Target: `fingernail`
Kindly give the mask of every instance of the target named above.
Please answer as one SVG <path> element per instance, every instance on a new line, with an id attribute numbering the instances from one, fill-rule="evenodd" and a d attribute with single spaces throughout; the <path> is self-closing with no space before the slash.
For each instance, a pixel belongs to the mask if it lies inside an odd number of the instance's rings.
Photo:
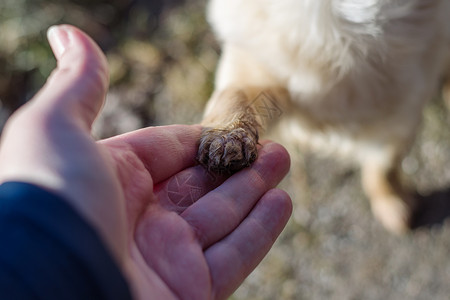
<path id="1" fill-rule="evenodd" d="M 69 33 L 65 27 L 63 26 L 52 26 L 48 29 L 47 33 L 47 37 L 49 41 L 54 53 L 58 57 L 62 56 L 65 51 L 66 51 L 70 44 L 70 40 Z"/>

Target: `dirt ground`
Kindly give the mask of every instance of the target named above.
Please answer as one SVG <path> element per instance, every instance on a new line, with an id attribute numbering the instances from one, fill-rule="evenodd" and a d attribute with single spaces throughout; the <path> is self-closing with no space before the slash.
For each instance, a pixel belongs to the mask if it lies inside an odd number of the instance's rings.
<path id="1" fill-rule="evenodd" d="M 385 231 L 372 217 L 368 203 L 360 187 L 359 171 L 351 166 L 309 153 L 302 153 L 298 164 L 294 166 L 297 176 L 289 176 L 281 185 L 291 194 L 295 204 L 294 212 L 289 224 L 267 257 L 230 299 L 358 299 L 441 300 L 450 299 L 450 115 L 438 94 L 426 109 L 422 129 L 412 150 L 402 165 L 411 186 L 416 189 L 422 205 L 415 222 L 415 230 L 404 236 L 394 236 Z M 204 0 L 178 1 L 134 1 L 130 0 L 96 1 L 59 1 L 3 0 L 0 4 L 0 121 L 2 125 L 11 112 L 29 99 L 43 83 L 55 64 L 45 38 L 45 31 L 51 24 L 68 22 L 84 29 L 99 43 L 106 53 L 111 67 L 111 88 L 104 110 L 95 127 L 95 135 L 100 138 L 147 126 L 178 123 L 192 124 L 199 121 L 203 107 L 211 92 L 215 66 L 220 52 L 219 48 L 204 18 Z"/>

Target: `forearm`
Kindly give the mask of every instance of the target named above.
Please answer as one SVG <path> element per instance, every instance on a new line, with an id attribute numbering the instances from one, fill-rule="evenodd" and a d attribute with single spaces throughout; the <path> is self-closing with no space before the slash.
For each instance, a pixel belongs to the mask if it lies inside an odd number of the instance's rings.
<path id="1" fill-rule="evenodd" d="M 126 282 L 118 267 L 97 233 L 61 198 L 37 187 L 26 183 L 9 182 L 0 186 L 0 295 L 6 299 L 132 299 Z"/>

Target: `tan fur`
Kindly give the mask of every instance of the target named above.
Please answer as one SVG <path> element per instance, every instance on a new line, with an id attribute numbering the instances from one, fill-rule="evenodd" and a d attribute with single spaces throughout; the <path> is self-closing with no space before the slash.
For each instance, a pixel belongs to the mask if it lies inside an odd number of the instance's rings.
<path id="1" fill-rule="evenodd" d="M 281 142 L 293 140 L 316 151 L 353 159 L 361 165 L 363 186 L 370 199 L 373 212 L 386 228 L 394 232 L 404 232 L 407 228 L 414 202 L 409 193 L 402 187 L 398 178 L 400 162 L 412 143 L 420 122 L 424 105 L 437 91 L 438 84 L 447 71 L 450 40 L 450 1 L 446 0 L 241 0 L 211 0 L 209 6 L 209 20 L 224 47 L 216 78 L 216 89 L 206 109 L 203 124 L 208 127 L 229 130 L 236 127 L 242 119 L 246 125 L 242 127 L 254 145 L 258 135 L 251 132 L 257 130 L 274 132 Z M 266 120 L 259 113 L 254 100 L 261 92 L 268 93 L 282 112 L 281 118 Z M 199 153 L 206 165 L 211 161 L 224 162 L 223 152 L 215 157 L 206 146 Z M 212 131 L 206 131 L 201 141 L 222 140 L 223 132 L 212 138 Z M 245 167 L 247 154 L 239 157 L 238 165 Z M 244 144 L 242 151 L 248 150 Z"/>

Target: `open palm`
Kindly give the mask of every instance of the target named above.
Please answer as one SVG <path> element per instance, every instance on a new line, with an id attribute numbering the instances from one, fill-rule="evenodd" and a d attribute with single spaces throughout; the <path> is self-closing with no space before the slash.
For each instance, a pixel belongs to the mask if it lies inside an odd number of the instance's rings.
<path id="1" fill-rule="evenodd" d="M 271 143 L 261 147 L 259 160 L 252 167 L 226 179 L 208 173 L 193 160 L 200 131 L 198 127 L 186 126 L 171 126 L 145 129 L 101 142 L 111 150 L 123 185 L 129 218 L 130 268 L 134 276 L 149 279 L 140 284 L 137 292 L 143 296 L 154 294 L 157 287 L 162 299 L 223 299 L 234 291 L 265 255 L 284 226 L 290 214 L 290 204 L 288 196 L 283 191 L 271 190 L 287 172 L 289 161 L 286 152 L 278 145 Z M 153 182 L 154 189 L 148 189 Z"/>
<path id="2" fill-rule="evenodd" d="M 90 137 L 90 128 L 102 105 L 108 82 L 106 58 L 92 40 L 76 28 L 65 25 L 54 29 L 49 36 L 52 47 L 58 60 L 58 67 L 40 93 L 27 105 L 12 117 L 5 128 L 0 155 L 0 181 L 13 180 L 27 181 L 47 188 L 63 196 L 100 234 L 127 278 L 134 295 L 140 299 L 223 299 L 230 295 L 263 258 L 285 225 L 292 210 L 288 194 L 274 188 L 289 170 L 289 157 L 282 147 L 273 143 L 263 143 L 259 151 L 259 157 L 253 166 L 227 178 L 219 177 L 207 172 L 195 163 L 196 146 L 202 130 L 199 126 L 172 126 L 147 128 L 97 142 Z"/>

